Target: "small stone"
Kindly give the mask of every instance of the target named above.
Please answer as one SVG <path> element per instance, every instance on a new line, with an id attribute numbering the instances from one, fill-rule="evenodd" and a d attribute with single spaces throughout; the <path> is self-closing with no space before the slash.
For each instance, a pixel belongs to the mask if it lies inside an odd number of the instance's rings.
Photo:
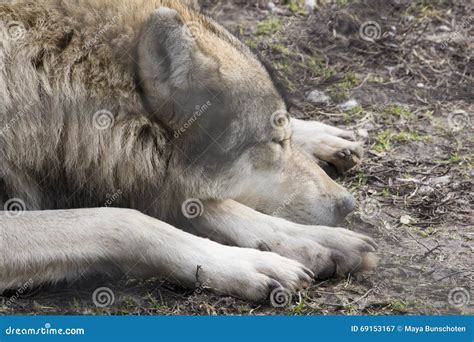
<path id="1" fill-rule="evenodd" d="M 419 195 L 423 196 L 431 194 L 434 190 L 431 186 L 424 185 L 419 188 L 418 193 Z"/>
<path id="2" fill-rule="evenodd" d="M 388 71 L 390 74 L 397 70 L 400 67 L 397 65 L 395 66 L 384 66 Z"/>
<path id="3" fill-rule="evenodd" d="M 363 138 L 368 138 L 369 136 L 369 134 L 367 130 L 368 129 L 360 128 L 357 131 L 357 135 Z"/>
<path id="4" fill-rule="evenodd" d="M 317 90 L 312 90 L 307 96 L 307 100 L 312 103 L 314 104 L 318 104 L 327 105 L 331 102 L 331 98 L 324 93 L 324 92 Z"/>
<path id="5" fill-rule="evenodd" d="M 448 26 L 446 25 L 442 25 L 438 27 L 438 29 L 437 27 L 438 31 L 445 32 L 449 32 L 453 30 Z"/>
<path id="6" fill-rule="evenodd" d="M 433 185 L 445 185 L 449 183 L 451 179 L 451 176 L 447 175 L 446 176 L 438 177 L 429 179 L 428 183 L 432 184 Z"/>
<path id="7" fill-rule="evenodd" d="M 340 108 L 344 111 L 349 111 L 355 108 L 360 105 L 359 104 L 358 101 L 354 99 L 351 99 L 343 103 L 338 106 Z"/>
<path id="8" fill-rule="evenodd" d="M 310 13 L 313 12 L 316 6 L 316 0 L 305 0 L 305 2 L 304 6 L 306 11 Z"/>
<path id="9" fill-rule="evenodd" d="M 268 8 L 272 13 L 276 11 L 276 6 L 273 2 L 269 1 L 271 2 L 268 2 L 267 6 Z"/>
<path id="10" fill-rule="evenodd" d="M 417 86 L 419 88 L 423 88 L 426 86 L 422 83 L 417 83 L 416 87 Z"/>
<path id="11" fill-rule="evenodd" d="M 402 215 L 400 218 L 400 223 L 407 225 L 411 223 L 410 222 L 414 219 L 411 216 L 407 215 Z"/>

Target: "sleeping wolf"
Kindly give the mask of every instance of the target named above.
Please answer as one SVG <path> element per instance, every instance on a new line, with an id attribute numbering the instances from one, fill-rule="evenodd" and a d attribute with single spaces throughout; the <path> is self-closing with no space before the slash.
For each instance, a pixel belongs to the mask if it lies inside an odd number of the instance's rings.
<path id="1" fill-rule="evenodd" d="M 287 107 L 267 71 L 249 49 L 216 22 L 190 9 L 182 0 L 36 0 L 0 3 L 0 206 L 5 209 L 0 214 L 0 290 L 18 287 L 30 279 L 36 285 L 74 279 L 89 274 L 123 272 L 139 277 L 164 276 L 185 286 L 193 286 L 199 280 L 215 291 L 251 300 L 263 300 L 273 289 L 282 287 L 294 292 L 308 285 L 314 277 L 321 278 L 369 269 L 375 266 L 374 243 L 371 238 L 336 226 L 354 207 L 353 196 L 329 178 L 317 164 L 314 157 L 330 163 L 343 171 L 351 167 L 361 155 L 360 144 L 349 141 L 348 132 L 318 123 L 289 119 Z"/>

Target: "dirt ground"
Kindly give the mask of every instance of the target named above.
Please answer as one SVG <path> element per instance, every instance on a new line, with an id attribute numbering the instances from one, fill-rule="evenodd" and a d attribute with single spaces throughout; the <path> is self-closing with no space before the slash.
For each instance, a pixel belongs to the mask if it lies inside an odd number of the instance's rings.
<path id="1" fill-rule="evenodd" d="M 199 289 L 190 291 L 156 279 L 145 282 L 124 278 L 118 282 L 101 279 L 59 285 L 55 288 L 39 289 L 8 293 L 0 302 L 0 314 L 61 314 L 216 315 L 301 315 L 474 314 L 474 276 L 473 153 L 474 149 L 473 120 L 473 3 L 465 0 L 435 1 L 376 0 L 370 1 L 320 1 L 310 16 L 300 1 L 275 1 L 274 11 L 270 11 L 266 1 L 228 1 L 206 0 L 201 3 L 205 11 L 236 34 L 276 69 L 277 76 L 286 87 L 293 102 L 292 114 L 296 117 L 312 119 L 354 130 L 365 145 L 366 154 L 363 163 L 338 180 L 358 198 L 358 210 L 348 219 L 347 228 L 374 236 L 379 245 L 380 264 L 375 272 L 355 277 L 317 282 L 310 288 L 295 295 L 289 303 L 277 308 L 268 303 L 249 303 L 230 297 L 221 297 Z M 108 287 L 112 292 L 104 300 L 108 305 L 102 308 L 92 303 L 93 292 L 99 287 Z M 308 93 L 314 90 L 323 92 L 331 99 L 315 104 L 308 100 Z"/>

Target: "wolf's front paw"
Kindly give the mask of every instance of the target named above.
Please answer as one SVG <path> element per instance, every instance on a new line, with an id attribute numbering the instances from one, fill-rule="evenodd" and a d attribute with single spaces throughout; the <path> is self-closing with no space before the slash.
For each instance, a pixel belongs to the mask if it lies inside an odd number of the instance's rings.
<path id="1" fill-rule="evenodd" d="M 314 227 L 314 234 L 319 244 L 323 246 L 329 254 L 329 258 L 326 269 L 317 276 L 322 278 L 333 275 L 343 276 L 345 274 L 361 272 L 371 270 L 377 266 L 378 259 L 374 253 L 377 246 L 373 239 L 365 235 L 356 233 L 346 229 L 342 228 Z"/>
<path id="2" fill-rule="evenodd" d="M 363 153 L 363 149 L 361 144 L 357 142 L 350 141 L 339 138 L 331 138 L 324 140 L 321 150 L 323 150 L 320 154 L 319 158 L 335 166 L 339 173 L 344 173 L 352 168 L 356 165 L 360 163 Z"/>
<path id="3" fill-rule="evenodd" d="M 296 119 L 292 119 L 293 135 L 293 140 L 296 147 L 313 157 L 319 162 L 323 162 L 333 165 L 339 173 L 343 173 L 350 169 L 360 162 L 362 158 L 363 152 L 362 146 L 359 142 L 355 142 L 355 136 L 353 132 L 326 125 L 315 121 L 304 121 Z"/>
<path id="4" fill-rule="evenodd" d="M 374 254 L 376 246 L 375 242 L 369 237 L 341 228 L 332 228 L 319 226 L 313 227 L 296 225 L 288 229 L 279 229 L 267 237 L 265 245 L 267 249 L 279 254 L 299 261 L 307 267 L 312 270 L 316 277 L 322 279 L 338 275 L 340 276 L 351 273 L 355 273 L 372 269 L 377 265 L 377 259 Z"/>
<path id="5" fill-rule="evenodd" d="M 232 295 L 244 299 L 258 301 L 267 299 L 273 290 L 279 288 L 283 288 L 291 292 L 295 292 L 308 286 L 311 282 L 314 276 L 312 272 L 297 261 L 289 259 L 273 253 L 260 251 L 252 249 L 232 247 L 224 247 L 225 251 L 219 254 L 219 263 L 209 267 L 202 265 L 205 280 L 209 288 L 215 292 L 222 294 Z"/>
<path id="6" fill-rule="evenodd" d="M 331 164 L 336 168 L 338 172 L 342 174 L 354 167 L 356 165 L 360 163 L 363 153 L 363 149 L 361 143 L 347 140 L 333 135 L 322 134 L 309 139 L 305 142 L 300 143 L 301 148 L 307 153 L 319 160 Z"/>

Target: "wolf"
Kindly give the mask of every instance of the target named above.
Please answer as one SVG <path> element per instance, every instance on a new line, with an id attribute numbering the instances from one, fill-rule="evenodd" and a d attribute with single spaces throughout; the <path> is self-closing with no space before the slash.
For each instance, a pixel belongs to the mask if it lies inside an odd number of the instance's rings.
<path id="1" fill-rule="evenodd" d="M 370 237 L 337 226 L 354 208 L 354 198 L 319 167 L 316 160 L 327 162 L 344 172 L 358 162 L 362 154 L 360 143 L 351 141 L 349 132 L 322 124 L 289 118 L 288 105 L 270 73 L 248 48 L 218 23 L 192 9 L 192 2 L 172 0 L 20 0 L 0 3 L 1 36 L 0 63 L 0 205 L 4 210 L 0 212 L 0 291 L 19 287 L 27 281 L 36 285 L 70 281 L 91 275 L 124 273 L 136 277 L 163 276 L 187 288 L 203 282 L 212 291 L 254 301 L 265 300 L 273 290 L 283 288 L 293 292 L 305 288 L 315 278 L 324 278 L 372 269 L 376 266 L 375 243 Z"/>

